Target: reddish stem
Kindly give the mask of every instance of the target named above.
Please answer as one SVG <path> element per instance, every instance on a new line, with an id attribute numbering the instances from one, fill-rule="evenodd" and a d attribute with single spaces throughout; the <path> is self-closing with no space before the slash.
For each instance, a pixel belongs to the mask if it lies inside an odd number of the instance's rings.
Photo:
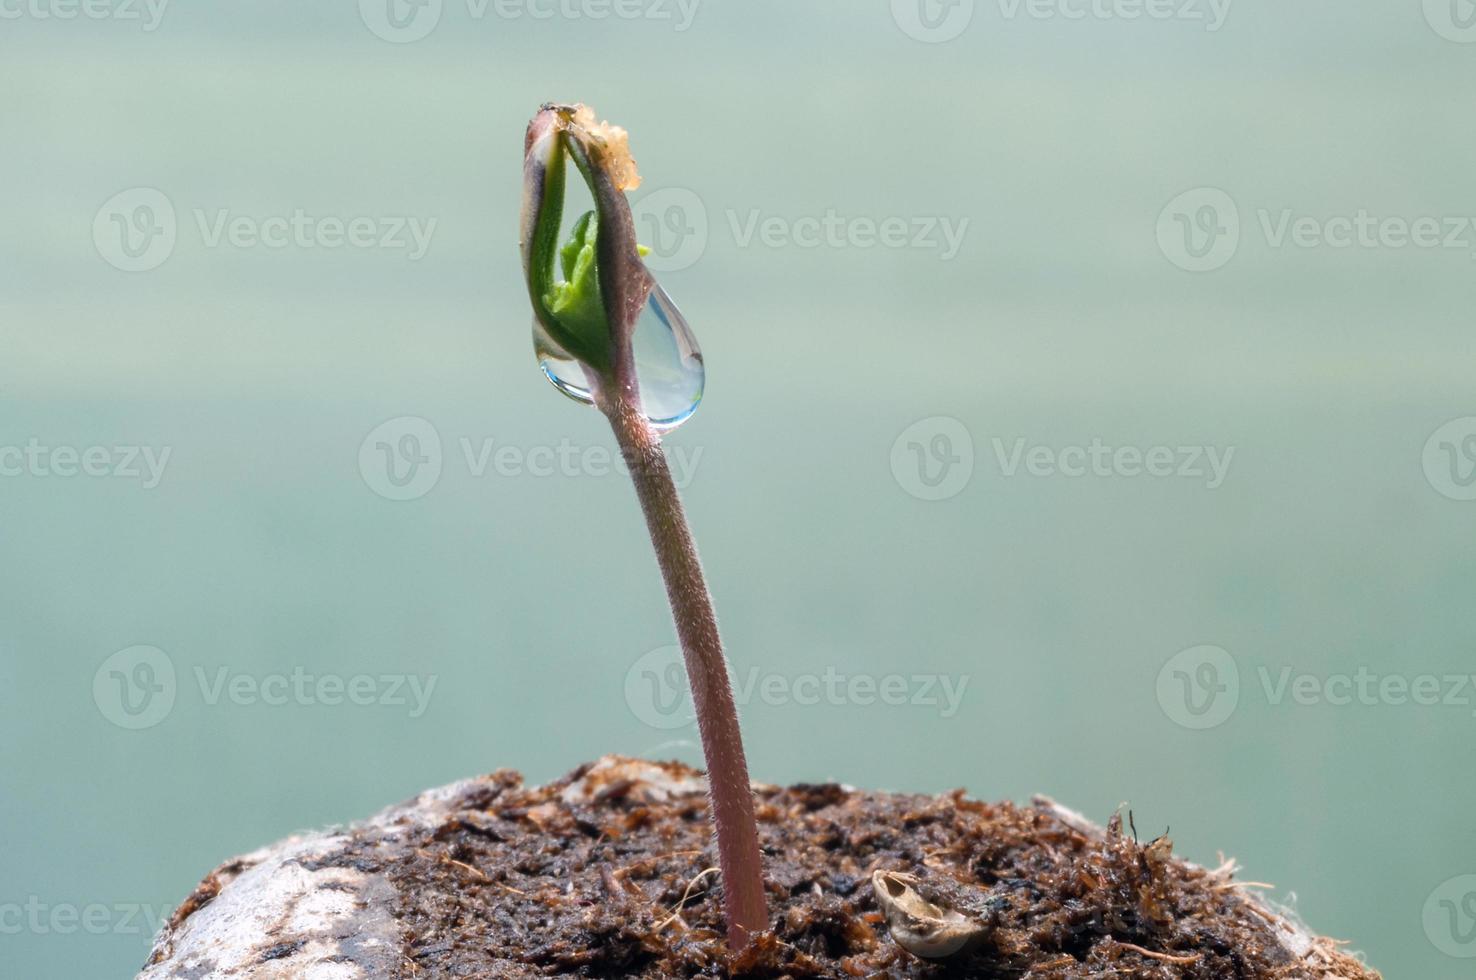
<path id="1" fill-rule="evenodd" d="M 658 436 L 637 408 L 621 397 L 603 406 L 630 469 L 667 590 L 689 678 L 708 775 L 712 816 L 716 833 L 730 948 L 737 953 L 753 937 L 769 927 L 752 793 L 737 714 L 714 610 L 696 548 Z"/>

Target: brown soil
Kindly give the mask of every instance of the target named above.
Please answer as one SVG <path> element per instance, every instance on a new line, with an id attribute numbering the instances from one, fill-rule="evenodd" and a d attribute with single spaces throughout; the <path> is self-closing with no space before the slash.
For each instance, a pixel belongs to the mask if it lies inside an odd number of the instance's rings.
<path id="1" fill-rule="evenodd" d="M 1115 816 L 1103 832 L 1042 800 L 1030 807 L 973 802 L 956 793 L 937 797 L 860 792 L 829 784 L 758 788 L 758 812 L 774 930 L 731 963 L 723 945 L 720 888 L 702 793 L 666 792 L 621 775 L 618 764 L 530 790 L 513 771 L 470 783 L 437 824 L 389 834 L 361 830 L 336 862 L 387 878 L 394 886 L 394 913 L 403 930 L 404 976 L 417 978 L 592 977 L 819 977 L 1200 978 L 1378 977 L 1320 940 L 1291 941 L 1287 924 L 1232 881 L 1229 868 L 1211 872 L 1173 858 L 1168 840 L 1138 842 Z M 918 875 L 923 897 L 989 925 L 985 939 L 968 953 L 941 964 L 917 959 L 893 943 L 869 879 L 877 869 Z M 698 775 L 683 766 L 663 766 L 674 782 L 691 786 Z"/>

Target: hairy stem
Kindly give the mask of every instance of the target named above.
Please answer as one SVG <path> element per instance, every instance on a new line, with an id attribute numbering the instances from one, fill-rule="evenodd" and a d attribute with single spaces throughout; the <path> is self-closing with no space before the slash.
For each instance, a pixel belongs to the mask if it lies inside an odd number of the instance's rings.
<path id="1" fill-rule="evenodd" d="M 736 710 L 717 623 L 695 545 L 659 439 L 642 414 L 625 399 L 618 398 L 605 409 L 634 481 L 665 584 L 690 682 L 708 774 L 713 821 L 717 839 L 730 949 L 741 950 L 751 937 L 769 928 L 752 793 Z"/>

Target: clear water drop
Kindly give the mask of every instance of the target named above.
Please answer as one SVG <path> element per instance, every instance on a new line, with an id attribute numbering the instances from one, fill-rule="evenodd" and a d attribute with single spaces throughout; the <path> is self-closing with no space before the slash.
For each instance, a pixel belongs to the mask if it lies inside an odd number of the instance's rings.
<path id="1" fill-rule="evenodd" d="M 702 398 L 705 385 L 705 365 L 695 337 L 685 319 L 668 294 L 658 284 L 654 286 L 636 324 L 633 337 L 633 350 L 643 412 L 652 426 L 661 431 L 672 430 L 692 416 Z M 580 402 L 592 404 L 591 386 L 582 365 L 560 349 L 535 319 L 533 331 L 535 351 L 543 373 L 559 391 Z"/>

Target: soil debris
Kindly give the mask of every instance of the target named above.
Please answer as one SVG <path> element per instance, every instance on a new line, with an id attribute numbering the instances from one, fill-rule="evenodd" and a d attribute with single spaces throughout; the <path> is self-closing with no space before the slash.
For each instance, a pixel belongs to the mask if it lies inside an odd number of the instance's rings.
<path id="1" fill-rule="evenodd" d="M 422 977 L 577 975 L 591 977 L 1001 977 L 1060 980 L 1107 977 L 1152 980 L 1280 980 L 1302 976 L 1371 978 L 1377 975 L 1330 951 L 1315 975 L 1260 907 L 1230 881 L 1226 870 L 1211 871 L 1177 860 L 1166 837 L 1140 845 L 1114 816 L 1103 832 L 1072 824 L 1048 807 L 977 803 L 958 793 L 937 797 L 862 792 L 834 785 L 758 788 L 757 802 L 774 930 L 731 962 L 724 947 L 720 879 L 716 872 L 705 798 L 699 792 L 665 793 L 616 770 L 591 773 L 587 768 L 548 786 L 528 790 L 499 774 L 505 789 L 476 813 L 459 812 L 383 865 L 399 897 L 407 956 Z M 673 782 L 691 789 L 699 774 L 668 764 Z M 895 909 L 910 902 L 910 910 L 937 921 L 911 920 L 922 938 Z M 907 889 L 878 900 L 878 881 Z M 522 832 L 488 834 L 479 828 L 517 826 Z"/>
<path id="2" fill-rule="evenodd" d="M 230 977 L 266 980 L 359 976 L 376 980 L 503 980 L 557 976 L 600 978 L 988 978 L 992 980 L 1378 980 L 1378 975 L 1278 911 L 1236 880 L 1233 861 L 1209 870 L 1176 858 L 1167 835 L 1144 843 L 1115 816 L 1102 828 L 1044 797 L 1027 806 L 977 802 L 958 792 L 935 796 L 866 792 L 837 785 L 755 786 L 772 928 L 735 957 L 726 950 L 722 898 L 702 774 L 680 764 L 607 757 L 547 786 L 529 787 L 510 770 L 432 790 L 359 824 L 286 840 L 220 866 L 187 901 L 160 935 L 141 980 Z"/>

